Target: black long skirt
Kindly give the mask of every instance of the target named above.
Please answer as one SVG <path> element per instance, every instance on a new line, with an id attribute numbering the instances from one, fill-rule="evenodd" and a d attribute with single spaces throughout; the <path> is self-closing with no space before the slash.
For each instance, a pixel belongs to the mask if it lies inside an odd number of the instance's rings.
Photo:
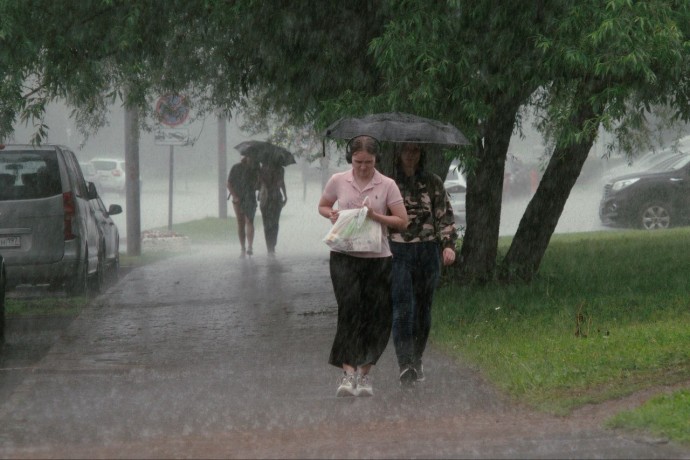
<path id="1" fill-rule="evenodd" d="M 330 254 L 330 273 L 338 308 L 337 328 L 328 363 L 340 368 L 345 364 L 355 367 L 376 364 L 385 349 L 390 336 L 392 324 L 391 277 L 392 257 L 374 258 L 363 258 L 333 251 Z"/>

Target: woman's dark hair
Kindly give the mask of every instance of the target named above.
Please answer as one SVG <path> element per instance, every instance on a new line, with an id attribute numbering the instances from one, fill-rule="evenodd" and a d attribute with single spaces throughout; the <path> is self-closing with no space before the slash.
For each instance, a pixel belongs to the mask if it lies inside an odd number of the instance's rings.
<path id="1" fill-rule="evenodd" d="M 423 171 L 425 168 L 427 154 L 426 150 L 423 145 L 414 141 L 412 141 L 401 144 L 395 148 L 395 162 L 396 168 L 401 169 L 401 158 L 403 150 L 407 144 L 415 145 L 419 148 L 420 152 L 420 159 L 418 167 L 418 171 Z"/>
<path id="2" fill-rule="evenodd" d="M 364 135 L 351 138 L 346 147 L 346 159 L 347 163 L 351 163 L 353 153 L 359 151 L 364 151 L 378 158 L 381 151 L 381 144 L 375 137 Z"/>

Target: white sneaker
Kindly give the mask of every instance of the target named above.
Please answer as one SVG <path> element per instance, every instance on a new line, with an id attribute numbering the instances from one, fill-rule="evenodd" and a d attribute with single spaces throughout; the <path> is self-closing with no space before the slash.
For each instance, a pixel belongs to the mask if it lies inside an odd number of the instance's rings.
<path id="1" fill-rule="evenodd" d="M 408 365 L 402 368 L 401 367 L 400 377 L 399 377 L 401 388 L 405 390 L 414 389 L 417 379 L 417 373 L 414 367 Z"/>
<path id="2" fill-rule="evenodd" d="M 372 385 L 371 380 L 368 375 L 357 374 L 356 379 L 356 396 L 362 396 L 366 397 L 373 396 L 373 389 Z"/>
<path id="3" fill-rule="evenodd" d="M 356 379 L 354 374 L 344 374 L 340 381 L 336 394 L 337 397 L 357 396 Z"/>

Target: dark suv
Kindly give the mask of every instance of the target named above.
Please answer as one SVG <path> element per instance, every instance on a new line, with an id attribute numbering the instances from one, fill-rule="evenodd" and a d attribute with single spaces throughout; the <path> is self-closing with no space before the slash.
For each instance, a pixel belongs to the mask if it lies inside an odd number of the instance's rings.
<path id="1" fill-rule="evenodd" d="M 666 228 L 673 226 L 688 224 L 690 220 L 690 154 L 681 153 L 645 171 L 616 177 L 606 182 L 599 208 L 599 215 L 603 225 L 636 227 L 649 230 Z"/>

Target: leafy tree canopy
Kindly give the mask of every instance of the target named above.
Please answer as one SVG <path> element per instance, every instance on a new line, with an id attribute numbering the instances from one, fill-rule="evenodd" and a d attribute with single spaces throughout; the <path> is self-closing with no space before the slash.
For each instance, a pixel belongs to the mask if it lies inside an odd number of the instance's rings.
<path id="1" fill-rule="evenodd" d="M 0 3 L 0 139 L 10 133 L 15 119 L 37 123 L 38 138 L 46 130 L 40 120 L 47 103 L 63 99 L 76 108 L 75 115 L 86 127 L 101 125 L 107 104 L 117 99 L 149 111 L 152 98 L 166 92 L 187 92 L 199 111 L 227 112 L 251 105 L 260 114 L 276 115 L 298 126 L 313 121 L 319 129 L 341 116 L 393 110 L 406 111 L 456 124 L 474 143 L 463 159 L 472 166 L 467 206 L 468 226 L 463 247 L 464 262 L 488 278 L 495 265 L 504 163 L 511 135 L 520 128 L 522 110 L 530 104 L 539 110 L 541 130 L 551 139 L 556 158 L 573 164 L 553 165 L 552 174 L 568 174 L 568 181 L 550 180 L 551 184 L 572 184 L 580 169 L 582 159 L 602 126 L 617 135 L 617 146 L 630 151 L 641 148 L 648 137 L 646 118 L 655 107 L 670 108 L 672 117 L 682 121 L 690 118 L 688 99 L 690 5 L 684 0 L 549 0 L 516 0 L 509 2 L 478 0 L 419 1 L 309 0 L 258 2 L 254 0 L 168 0 L 164 2 L 109 0 L 54 1 L 46 0 L 6 0 Z M 558 218 L 559 206 L 536 207 L 532 220 Z M 563 185 L 538 198 L 558 204 L 570 191 Z"/>

